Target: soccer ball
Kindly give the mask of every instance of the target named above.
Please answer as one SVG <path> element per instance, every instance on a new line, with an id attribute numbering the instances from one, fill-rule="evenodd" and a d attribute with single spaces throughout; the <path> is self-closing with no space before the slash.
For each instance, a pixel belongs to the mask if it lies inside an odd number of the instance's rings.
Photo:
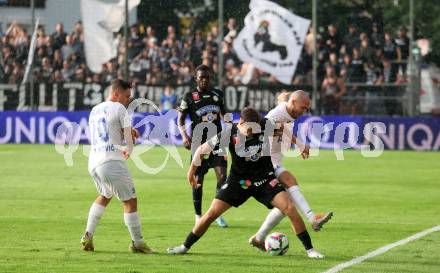
<path id="1" fill-rule="evenodd" d="M 284 234 L 279 232 L 275 232 L 268 235 L 265 240 L 265 246 L 267 253 L 272 256 L 280 255 L 284 255 L 287 251 L 289 247 L 288 237 Z"/>

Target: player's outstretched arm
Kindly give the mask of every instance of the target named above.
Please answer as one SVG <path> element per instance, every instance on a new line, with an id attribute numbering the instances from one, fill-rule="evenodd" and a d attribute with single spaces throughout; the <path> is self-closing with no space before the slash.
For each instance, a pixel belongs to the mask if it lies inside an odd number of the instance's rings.
<path id="1" fill-rule="evenodd" d="M 310 146 L 307 144 L 301 142 L 293 133 L 292 135 L 292 144 L 295 144 L 298 148 L 301 153 L 301 155 L 303 159 L 307 159 L 309 156 L 310 150 Z"/>
<path id="2" fill-rule="evenodd" d="M 124 151 L 123 150 L 123 155 L 125 159 L 128 159 L 131 154 L 133 150 L 134 144 L 133 145 L 134 141 L 132 127 L 130 126 L 131 127 L 127 127 L 123 128 L 123 136 L 126 143 L 126 147 Z"/>
<path id="3" fill-rule="evenodd" d="M 195 173 L 199 165 L 200 166 L 201 165 L 201 161 L 204 155 L 209 154 L 211 153 L 213 149 L 208 143 L 205 143 L 200 146 L 199 146 L 195 152 L 194 156 L 187 174 L 187 177 L 190 184 L 193 188 L 197 188 L 201 186 L 201 185 L 197 183 L 197 178 L 195 177 Z"/>
<path id="4" fill-rule="evenodd" d="M 186 120 L 187 113 L 179 111 L 178 116 L 178 127 L 182 137 L 184 147 L 189 150 L 190 148 L 191 150 L 191 139 L 188 135 L 185 128 L 185 118 Z"/>

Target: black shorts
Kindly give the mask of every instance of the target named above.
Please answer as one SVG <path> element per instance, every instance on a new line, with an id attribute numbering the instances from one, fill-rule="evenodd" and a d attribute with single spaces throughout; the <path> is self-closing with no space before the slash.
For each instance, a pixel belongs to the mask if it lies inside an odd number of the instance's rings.
<path id="1" fill-rule="evenodd" d="M 227 168 L 227 162 L 224 156 L 215 155 L 212 153 L 210 153 L 208 158 L 206 158 L 202 159 L 201 164 L 197 169 L 195 173 L 196 176 L 204 176 L 209 170 L 211 168 L 218 167 L 216 166 L 223 167 Z"/>
<path id="2" fill-rule="evenodd" d="M 238 207 L 247 201 L 252 196 L 259 202 L 265 205 L 267 208 L 272 209 L 273 207 L 271 203 L 272 199 L 279 193 L 285 190 L 283 186 L 276 178 L 273 174 L 261 176 L 260 178 L 250 180 L 241 178 L 233 175 L 229 175 L 225 183 L 217 193 L 216 198 L 225 202 L 234 207 Z"/>

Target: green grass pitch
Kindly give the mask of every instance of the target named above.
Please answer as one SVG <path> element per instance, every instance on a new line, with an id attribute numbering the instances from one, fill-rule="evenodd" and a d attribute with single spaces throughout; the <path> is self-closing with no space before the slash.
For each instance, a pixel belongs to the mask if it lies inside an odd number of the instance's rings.
<path id="1" fill-rule="evenodd" d="M 87 172 L 87 159 L 79 149 L 74 156 L 74 167 L 67 167 L 62 156 L 56 153 L 53 145 L 0 145 L 0 272 L 240 272 L 322 272 L 336 265 L 426 229 L 440 224 L 440 152 L 386 152 L 380 158 L 363 158 L 359 151 L 345 151 L 345 161 L 337 161 L 332 151 L 321 151 L 319 156 L 304 160 L 297 158 L 285 159 L 285 166 L 295 173 L 305 195 L 315 212 L 333 210 L 334 217 L 319 234 L 309 230 L 316 248 L 327 256 L 324 260 L 311 260 L 307 258 L 300 243 L 290 229 L 286 218 L 275 230 L 287 233 L 291 247 L 285 256 L 272 257 L 249 246 L 246 240 L 256 231 L 269 211 L 252 199 L 238 209 L 233 208 L 225 214 L 231 228 L 222 229 L 213 224 L 206 234 L 191 250 L 190 254 L 182 256 L 170 256 L 164 253 L 167 247 L 180 244 L 191 229 L 194 221 L 190 187 L 185 178 L 188 165 L 189 152 L 178 149 L 184 160 L 183 170 L 171 158 L 164 172 L 154 175 L 141 173 L 130 160 L 129 167 L 136 185 L 144 236 L 148 244 L 158 252 L 154 256 L 128 253 L 129 235 L 124 225 L 121 204 L 115 199 L 108 207 L 95 234 L 95 253 L 87 253 L 80 250 L 79 241 L 85 227 L 89 207 L 96 196 L 95 188 Z M 341 272 L 440 272 L 440 232 L 436 232 L 347 269 Z M 162 148 L 156 148 L 143 154 L 143 161 L 151 166 L 159 166 L 166 155 Z M 210 172 L 205 181 L 203 209 L 207 210 L 215 190 L 214 175 Z"/>

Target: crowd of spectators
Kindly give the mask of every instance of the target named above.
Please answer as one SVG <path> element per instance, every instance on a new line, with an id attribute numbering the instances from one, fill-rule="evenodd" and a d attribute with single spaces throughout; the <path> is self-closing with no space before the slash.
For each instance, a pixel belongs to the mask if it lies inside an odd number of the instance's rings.
<path id="1" fill-rule="evenodd" d="M 372 24 L 370 32 L 360 32 L 355 25 L 350 25 L 347 31 L 341 31 L 334 25 L 318 28 L 316 49 L 312 47 L 313 35 L 311 31 L 307 34 L 296 73 L 292 80 L 292 85 L 310 85 L 312 81 L 312 69 L 313 51 L 317 49 L 318 63 L 318 76 L 323 96 L 331 105 L 347 92 L 344 84 L 353 83 L 369 85 L 400 84 L 406 81 L 406 65 L 409 53 L 409 40 L 406 29 L 402 27 L 396 33 L 382 32 L 377 24 Z M 254 84 L 277 84 L 276 78 L 246 63 L 242 63 L 234 51 L 232 43 L 238 32 L 235 18 L 230 18 L 225 27 L 224 40 L 220 39 L 218 26 L 214 25 L 207 31 L 184 29 L 178 34 L 174 26 L 168 26 L 167 33 L 163 39 L 158 39 L 154 28 L 137 24 L 130 26 L 127 52 L 130 78 L 132 82 L 150 85 L 176 85 L 189 84 L 192 79 L 192 72 L 197 65 L 204 64 L 212 68 L 214 73 L 218 71 L 218 50 L 222 50 L 224 58 L 224 76 L 223 83 L 227 85 Z M 104 64 L 101 73 L 95 74 L 88 70 L 85 60 L 83 26 L 79 20 L 70 33 L 65 31 L 62 23 L 58 23 L 53 33 L 49 35 L 43 26 L 39 27 L 34 63 L 34 74 L 37 81 L 63 82 L 76 81 L 107 83 L 117 77 L 122 77 L 125 49 L 122 35 L 117 33 L 118 57 Z M 27 30 L 13 22 L 4 32 L 0 31 L 0 83 L 20 83 L 23 78 L 31 37 Z"/>
<path id="2" fill-rule="evenodd" d="M 130 77 L 134 81 L 152 85 L 169 83 L 174 84 L 186 84 L 190 82 L 193 68 L 201 63 L 211 67 L 215 73 L 218 69 L 218 50 L 222 50 L 224 58 L 224 83 L 235 85 L 246 83 L 252 84 L 277 83 L 276 79 L 267 73 L 241 62 L 234 51 L 232 43 L 237 34 L 237 27 L 235 18 L 230 18 L 226 24 L 224 40 L 220 40 L 218 26 L 214 25 L 206 32 L 184 29 L 180 35 L 173 26 L 168 26 L 166 37 L 160 40 L 156 37 L 155 30 L 150 26 L 144 27 L 138 24 L 130 26 L 128 48 L 128 57 Z M 347 32 L 341 32 L 333 25 L 319 29 L 317 37 L 318 75 L 320 82 L 324 80 L 328 66 L 333 67 L 333 74 L 345 82 L 370 84 L 395 83 L 405 82 L 406 63 L 409 53 L 409 40 L 405 27 L 400 28 L 395 37 L 389 32 L 383 33 L 377 25 L 373 24 L 370 32 L 359 32 L 355 25 L 350 25 Z M 89 81 L 108 82 L 115 77 L 122 76 L 125 49 L 121 34 L 117 35 L 119 56 L 103 65 L 103 71 L 99 74 L 94 74 L 89 71 L 85 63 L 83 27 L 79 20 L 70 34 L 65 31 L 62 23 L 57 24 L 53 34 L 47 35 L 44 26 L 39 26 L 34 64 L 36 77 L 40 81 Z M 30 42 L 30 33 L 16 23 L 12 23 L 4 33 L 0 31 L 0 63 L 1 67 L 0 78 L 1 83 L 19 83 L 23 76 Z M 305 45 L 292 84 L 311 84 L 312 78 L 313 35 L 310 31 L 305 40 Z"/>

